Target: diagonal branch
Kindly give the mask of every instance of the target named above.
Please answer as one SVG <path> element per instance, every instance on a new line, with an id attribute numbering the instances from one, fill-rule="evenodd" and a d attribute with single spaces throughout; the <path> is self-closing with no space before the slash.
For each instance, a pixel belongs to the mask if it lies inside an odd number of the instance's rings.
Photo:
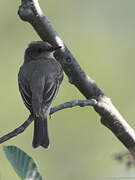
<path id="1" fill-rule="evenodd" d="M 51 115 L 56 112 L 60 110 L 66 109 L 67 108 L 71 108 L 77 106 L 83 107 L 88 106 L 93 106 L 97 104 L 96 100 L 93 99 L 89 100 L 75 100 L 67 102 L 63 104 L 61 104 L 52 108 L 51 107 L 50 114 Z M 9 133 L 5 135 L 0 138 L 0 144 L 1 144 L 6 141 L 18 135 L 24 131 L 33 121 L 33 118 L 31 114 L 26 121 L 21 125 L 17 128 Z"/>
<path id="2" fill-rule="evenodd" d="M 105 96 L 103 92 L 91 78 L 87 76 L 69 50 L 58 35 L 54 29 L 50 24 L 47 19 L 44 15 L 38 3 L 38 0 L 21 0 L 22 3 L 19 9 L 18 13 L 21 19 L 30 23 L 36 31 L 42 40 L 46 41 L 54 46 L 58 45 L 63 47 L 62 48 L 54 54 L 55 58 L 60 62 L 65 72 L 69 79 L 70 83 L 74 84 L 78 89 L 87 99 L 91 99 L 93 98 L 97 100 L 97 104 L 94 107 L 95 111 L 101 116 L 101 123 L 111 130 L 118 139 L 126 146 L 128 150 L 134 154 L 135 154 L 135 133 L 134 131 L 128 124 L 120 114 L 111 102 L 110 99 Z"/>

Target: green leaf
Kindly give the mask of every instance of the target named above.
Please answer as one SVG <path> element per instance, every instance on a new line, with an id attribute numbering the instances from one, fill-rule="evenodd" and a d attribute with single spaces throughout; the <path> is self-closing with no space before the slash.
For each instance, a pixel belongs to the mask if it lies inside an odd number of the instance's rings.
<path id="1" fill-rule="evenodd" d="M 27 154 L 23 151 L 17 147 L 15 146 L 4 146 L 4 148 L 3 148 L 7 158 L 15 170 L 18 175 L 19 175 L 22 180 L 42 180 L 42 178 L 39 171 L 37 166 L 33 159 Z"/>

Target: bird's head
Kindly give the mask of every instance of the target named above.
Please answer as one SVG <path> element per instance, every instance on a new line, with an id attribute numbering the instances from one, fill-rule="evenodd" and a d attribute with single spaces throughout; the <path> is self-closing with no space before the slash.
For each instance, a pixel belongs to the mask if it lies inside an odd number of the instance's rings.
<path id="1" fill-rule="evenodd" d="M 62 48 L 60 47 L 62 46 L 58 46 L 54 47 L 49 44 L 49 43 L 42 41 L 34 41 L 30 43 L 25 51 L 24 62 L 29 62 L 33 60 L 37 60 L 42 58 L 46 58 L 50 57 L 50 54 L 58 49 Z"/>

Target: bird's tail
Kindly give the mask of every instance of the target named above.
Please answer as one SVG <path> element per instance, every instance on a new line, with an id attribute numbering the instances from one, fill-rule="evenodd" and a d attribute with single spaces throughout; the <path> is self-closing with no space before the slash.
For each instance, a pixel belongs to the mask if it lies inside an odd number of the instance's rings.
<path id="1" fill-rule="evenodd" d="M 40 146 L 44 147 L 46 150 L 49 146 L 49 140 L 48 131 L 48 127 L 47 118 L 44 118 L 44 119 L 40 117 L 36 118 L 35 117 L 34 124 L 34 131 L 33 144 L 32 144 L 34 149 L 35 148 L 36 148 Z"/>

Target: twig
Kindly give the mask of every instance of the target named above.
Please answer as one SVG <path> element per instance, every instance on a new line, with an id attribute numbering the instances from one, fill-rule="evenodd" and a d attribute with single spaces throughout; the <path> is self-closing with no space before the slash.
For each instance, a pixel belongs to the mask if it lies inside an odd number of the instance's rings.
<path id="1" fill-rule="evenodd" d="M 83 107 L 88 106 L 95 106 L 97 103 L 97 101 L 93 99 L 89 100 L 75 100 L 67 102 L 63 104 L 61 104 L 52 108 L 51 107 L 50 114 L 50 115 L 54 113 L 55 112 L 60 111 L 58 110 L 62 110 L 66 108 L 71 108 L 77 106 Z"/>
<path id="2" fill-rule="evenodd" d="M 66 108 L 69 108 L 77 106 L 83 107 L 88 106 L 92 106 L 96 105 L 97 101 L 96 103 L 96 100 L 92 99 L 93 100 L 75 100 L 67 102 L 63 104 L 61 104 L 52 108 L 51 107 L 50 114 L 50 115 L 60 110 L 62 110 Z M 6 141 L 20 134 L 21 133 L 32 123 L 33 119 L 32 115 L 30 115 L 26 121 L 24 123 L 14 130 L 0 138 L 0 144 L 1 144 Z"/>
<path id="3" fill-rule="evenodd" d="M 132 167 L 134 168 L 135 166 L 135 160 L 131 155 L 131 153 L 127 152 L 120 152 L 122 153 L 118 153 L 114 155 L 114 159 L 120 162 L 124 162 L 126 166 L 127 170 Z"/>
<path id="4" fill-rule="evenodd" d="M 17 128 L 9 133 L 5 135 L 0 138 L 0 144 L 1 144 L 6 141 L 16 136 L 21 133 L 32 123 L 33 119 L 31 115 L 30 115 L 26 121 L 21 125 Z"/>
<path id="5" fill-rule="evenodd" d="M 74 84 L 84 96 L 88 99 L 96 99 L 97 101 L 97 105 L 93 107 L 96 111 L 101 117 L 101 123 L 111 130 L 115 135 L 127 148 L 133 154 L 135 154 L 135 134 L 134 130 L 130 127 L 111 102 L 110 99 L 105 96 L 103 92 L 91 78 L 87 76 L 71 53 L 65 45 L 54 29 L 50 24 L 47 19 L 44 15 L 38 3 L 38 0 L 21 0 L 22 3 L 19 9 L 18 13 L 21 19 L 30 23 L 36 31 L 38 35 L 39 35 L 41 39 L 48 42 L 54 46 L 58 45 L 63 47 L 61 49 L 57 51 L 54 55 L 56 59 L 60 62 L 63 68 L 69 79 L 70 83 Z"/>

